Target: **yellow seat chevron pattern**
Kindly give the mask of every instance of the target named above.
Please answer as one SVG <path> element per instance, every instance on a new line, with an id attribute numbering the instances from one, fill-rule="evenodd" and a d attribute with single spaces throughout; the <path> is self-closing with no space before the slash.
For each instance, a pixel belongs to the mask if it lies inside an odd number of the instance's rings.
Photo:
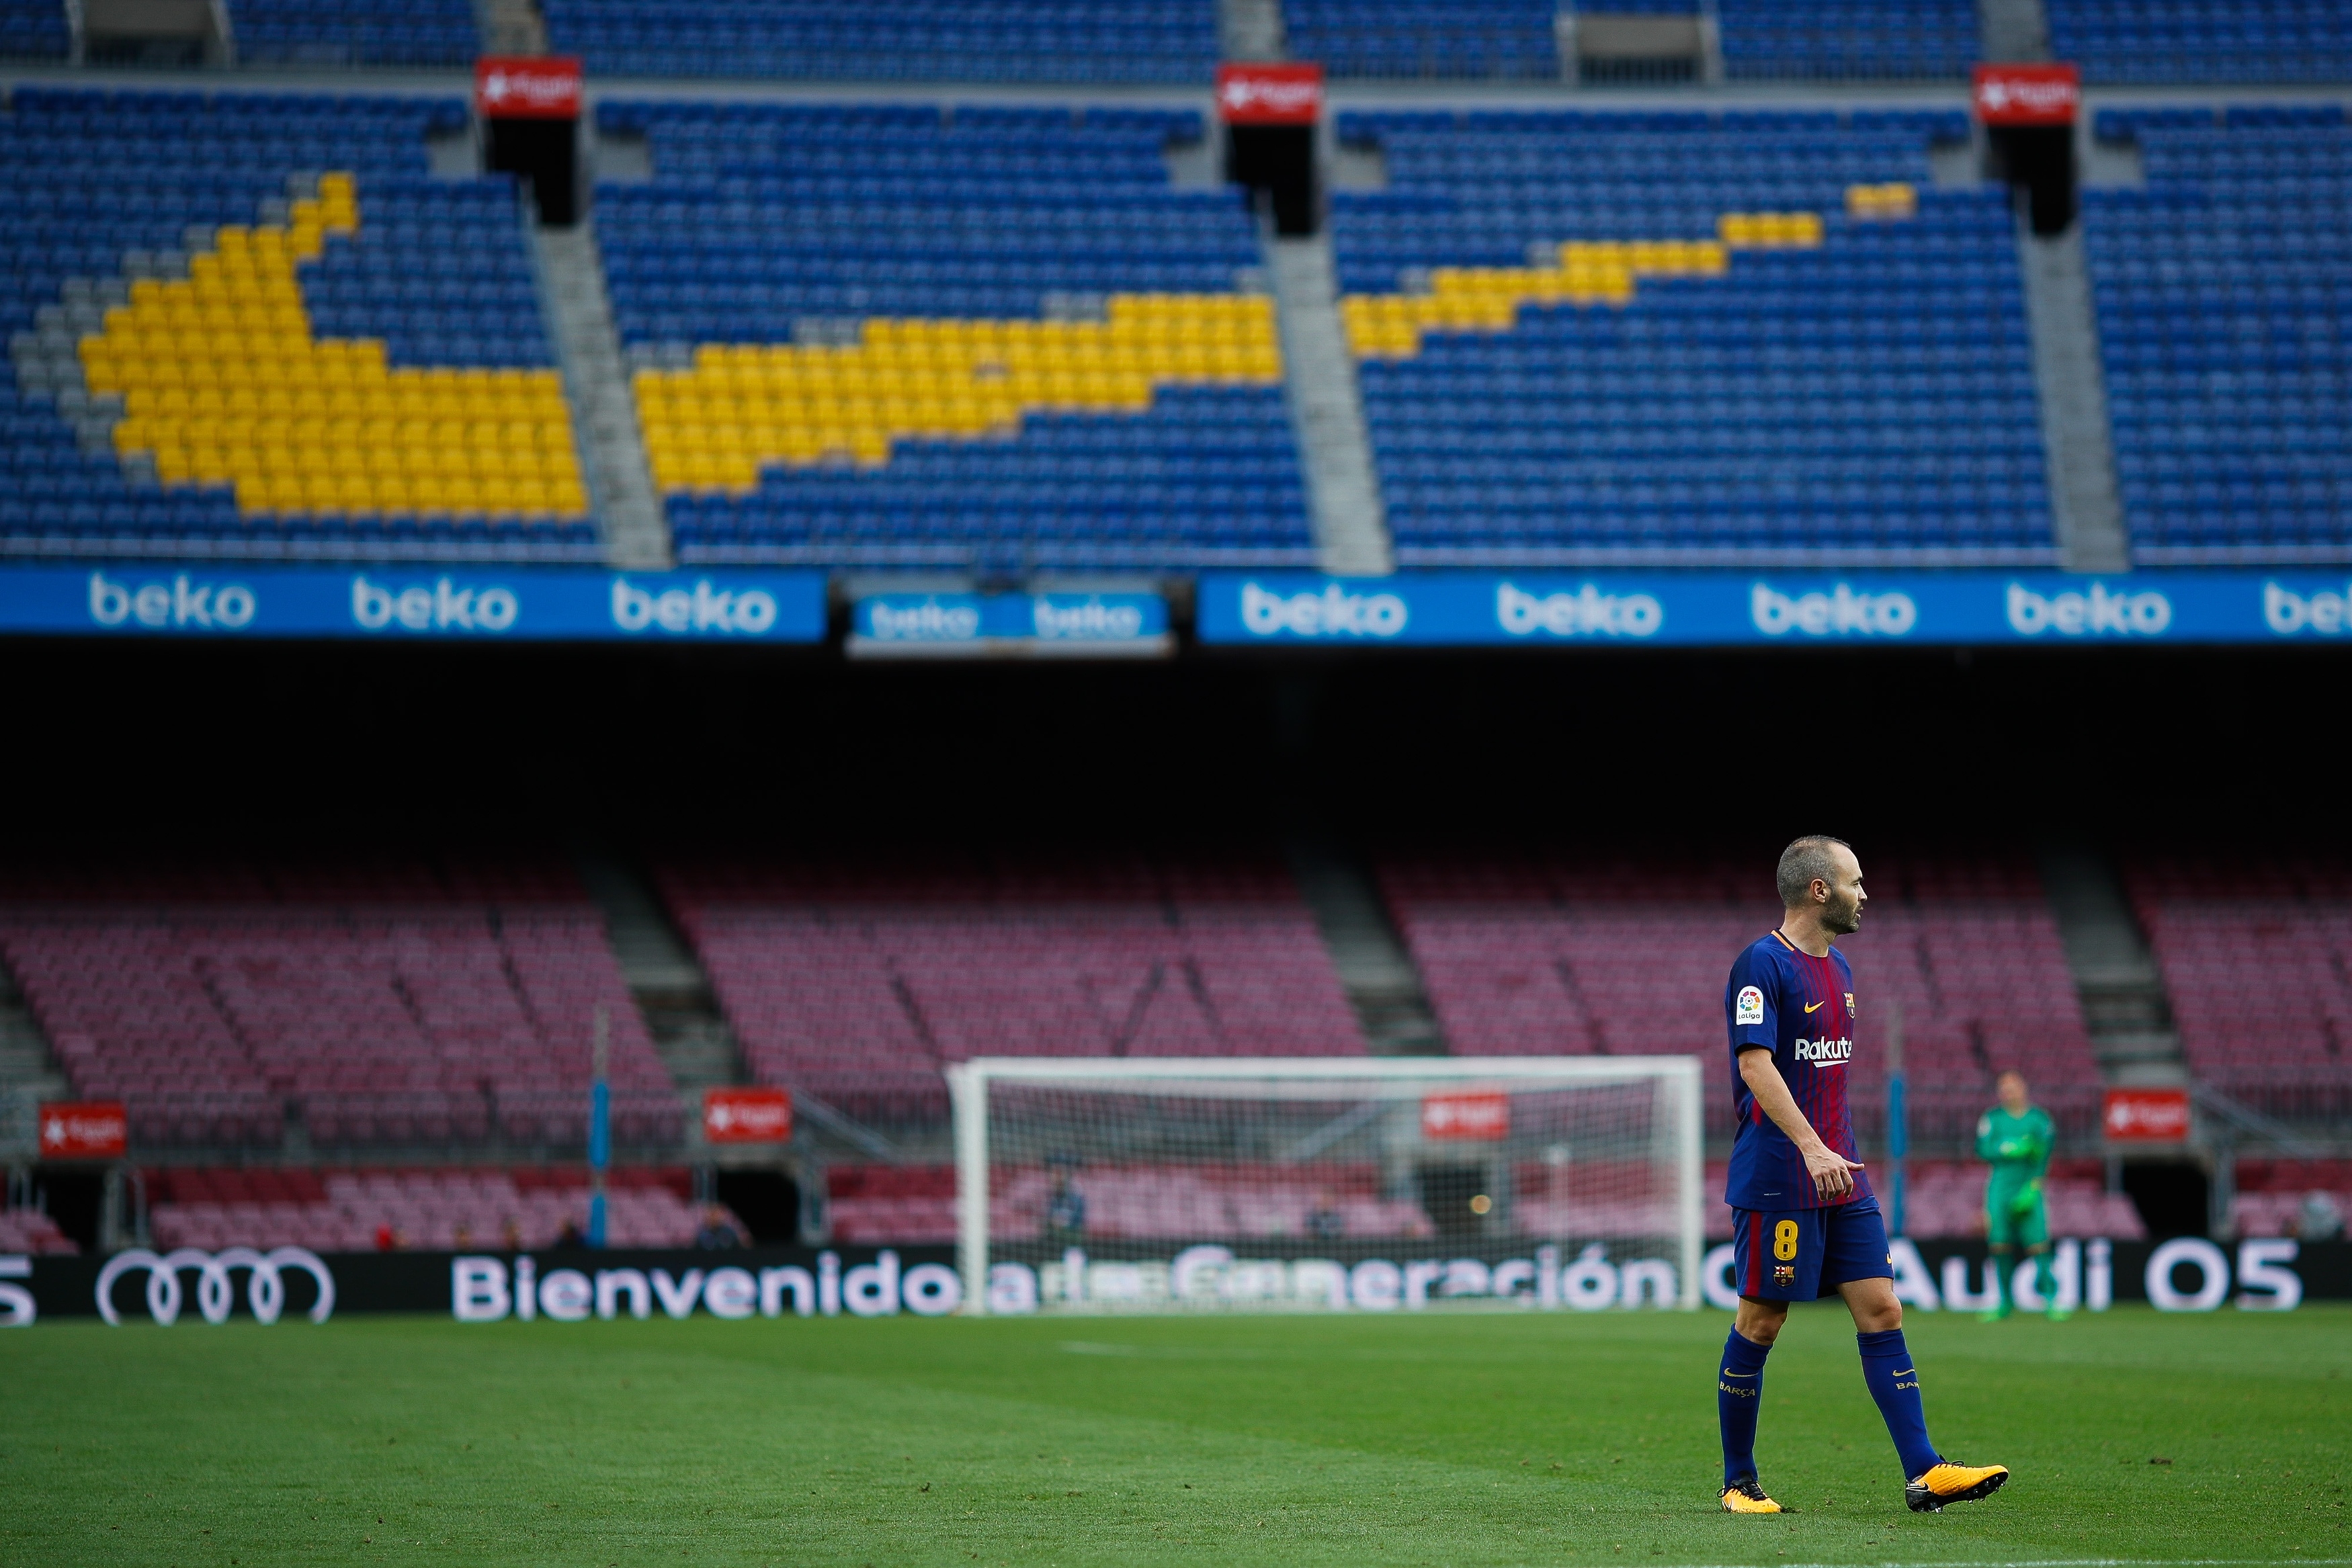
<path id="1" fill-rule="evenodd" d="M 1643 278 L 1724 277 L 1736 249 L 1814 248 L 1823 244 L 1824 224 L 1819 214 L 1801 213 L 1723 214 L 1714 240 L 1566 243 L 1559 246 L 1557 267 L 1509 268 L 1438 268 L 1429 272 L 1427 292 L 1354 295 L 1341 300 L 1340 310 L 1351 349 L 1360 359 L 1399 359 L 1419 354 L 1424 331 L 1505 331 L 1516 325 L 1519 309 L 1528 304 L 1627 305 Z M 1912 190 L 1905 185 L 1864 187 L 1863 208 L 1874 216 L 1908 216 L 1913 209 L 1893 193 Z"/>
<path id="2" fill-rule="evenodd" d="M 91 392 L 121 393 L 127 410 L 113 436 L 120 454 L 150 453 L 163 484 L 233 485 L 241 512 L 452 515 L 510 518 L 584 516 L 587 506 L 560 379 L 554 371 L 463 368 L 390 369 L 381 340 L 317 340 L 311 333 L 296 269 L 320 254 L 327 233 L 353 233 L 362 222 L 354 180 L 345 172 L 322 176 L 316 199 L 294 203 L 285 225 L 223 226 L 213 250 L 192 257 L 186 280 L 134 282 L 130 303 L 108 312 L 102 332 L 83 340 L 79 354 Z"/>
<path id="3" fill-rule="evenodd" d="M 1150 406 L 1157 387 L 1182 383 L 1264 385 L 1279 382 L 1283 371 L 1271 299 L 1256 295 L 1112 295 L 1105 321 L 885 318 L 865 322 L 858 343 L 845 345 L 704 345 L 687 370 L 638 371 L 633 382 L 649 465 L 660 489 L 751 491 L 766 465 L 811 465 L 829 458 L 882 465 L 897 440 L 1010 435 L 1032 412 L 1138 413 Z"/>

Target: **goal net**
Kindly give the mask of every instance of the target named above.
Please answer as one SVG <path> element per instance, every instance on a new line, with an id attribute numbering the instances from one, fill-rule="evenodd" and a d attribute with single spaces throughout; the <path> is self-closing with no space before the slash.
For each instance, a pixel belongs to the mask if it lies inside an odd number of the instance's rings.
<path id="1" fill-rule="evenodd" d="M 1229 1310 L 1413 1310 L 1474 1302 L 1565 1310 L 1698 1304 L 1702 1238 L 1700 1083 L 1695 1058 L 1565 1058 L 1229 1060 L 975 1060 L 949 1070 L 957 1152 L 960 1260 L 968 1311 L 997 1312 Z"/>

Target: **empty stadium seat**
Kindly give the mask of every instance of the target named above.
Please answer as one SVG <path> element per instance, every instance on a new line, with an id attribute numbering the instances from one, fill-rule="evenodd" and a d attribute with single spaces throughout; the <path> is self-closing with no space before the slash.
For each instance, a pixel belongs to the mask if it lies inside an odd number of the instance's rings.
<path id="1" fill-rule="evenodd" d="M 1958 113 L 1378 112 L 1343 114 L 1339 135 L 1385 151 L 1388 189 L 1333 194 L 1333 240 L 1383 499 L 1401 565 L 1416 566 L 1717 563 L 2037 564 L 2055 559 L 2039 417 L 2012 219 L 2000 192 L 1933 189 L 1929 143 L 1967 133 Z"/>
<path id="2" fill-rule="evenodd" d="M 1557 79 L 1560 74 L 1553 0 L 1282 0 L 1286 49 L 1292 58 L 1319 62 L 1328 75 L 1339 78 L 1517 78 Z"/>
<path id="3" fill-rule="evenodd" d="M 2352 76 L 2352 15 L 2336 0 L 2044 0 L 2052 44 L 2056 57 L 2079 63 L 2086 82 L 2098 85 L 2254 82 L 2340 82 Z"/>
<path id="4" fill-rule="evenodd" d="M 25 88 L 0 119 L 0 252 L 8 263 L 0 306 L 15 373 L 0 396 L 0 551 L 14 555 L 589 560 L 600 554 L 509 181 L 428 178 L 425 135 L 465 118 L 457 100 L 69 91 Z"/>
<path id="5" fill-rule="evenodd" d="M 731 0 L 717 5 L 677 0 L 549 0 L 544 8 L 552 48 L 582 56 L 589 71 L 598 75 L 780 78 L 861 81 L 922 80 L 1097 83 L 1206 83 L 1218 57 L 1218 11 L 1213 0 Z"/>
<path id="6" fill-rule="evenodd" d="M 2352 1108 L 2352 868 L 2339 856 L 2315 852 L 2274 858 L 2241 852 L 2213 854 L 2144 852 L 2125 858 L 2124 881 L 2162 972 L 2184 1058 L 2195 1078 L 2274 1116 L 2307 1121 L 2342 1118 Z"/>
<path id="7" fill-rule="evenodd" d="M 1143 1164 L 1083 1166 L 1070 1179 L 1086 1204 L 1086 1234 L 1090 1240 L 1187 1240 L 1217 1234 L 1293 1239 L 1390 1240 L 1427 1238 L 1434 1229 L 1419 1204 L 1381 1196 L 1381 1170 L 1370 1164 L 1324 1163 L 1219 1166 L 1213 1171 Z M 835 1166 L 827 1168 L 831 1224 L 836 1239 L 859 1244 L 938 1243 L 955 1239 L 955 1171 L 948 1166 Z M 1033 1241 L 1047 1234 L 1045 1217 L 1051 1196 L 1050 1176 L 1034 1166 L 996 1170 L 992 1179 L 990 1235 L 1000 1241 Z M 1327 1204 L 1330 1228 L 1318 1233 L 1309 1227 L 1309 1216 Z"/>
<path id="8" fill-rule="evenodd" d="M 2299 1236 L 2313 1239 L 2341 1239 L 2347 1218 L 2352 1218 L 2352 1161 L 2243 1158 L 2236 1162 L 2230 1220 L 2230 1233 L 2242 1237 Z M 2316 1215 L 2310 1201 L 2316 1197 Z"/>
<path id="9" fill-rule="evenodd" d="M 306 1168 L 173 1168 L 145 1172 L 153 1240 L 162 1248 L 298 1245 L 320 1252 L 376 1250 L 386 1242 L 398 1249 L 481 1251 L 550 1248 L 570 1228 L 583 1232 L 589 1209 L 588 1175 L 578 1168 L 522 1168 L 317 1171 Z M 680 1248 L 691 1245 L 702 1222 L 686 1170 L 621 1167 L 608 1175 L 606 1242 L 616 1248 Z"/>
<path id="10" fill-rule="evenodd" d="M 1721 862 L 1674 863 L 1541 852 L 1511 858 L 1390 856 L 1380 867 L 1384 894 L 1413 955 L 1440 1027 L 1454 1055 L 1694 1053 L 1701 1059 L 1710 1124 L 1728 1133 L 1730 1072 L 1722 998 L 1731 962 L 1776 921 L 1769 878 Z M 2031 863 L 2018 858 L 1873 855 L 1866 867 L 1873 895 L 1864 931 L 1841 943 L 1854 968 L 1864 1036 L 1852 1075 L 1851 1104 L 1857 1128 L 1874 1137 L 1884 1128 L 1886 1030 L 1900 1009 L 1916 1135 L 1960 1143 L 1990 1099 L 1993 1075 L 2012 1065 L 2027 1072 L 2038 1097 L 2070 1136 L 2092 1130 L 2100 1080 L 2063 948 Z"/>
<path id="11" fill-rule="evenodd" d="M 603 1010 L 610 1031 L 614 1138 L 630 1145 L 669 1144 L 680 1132 L 677 1099 L 604 939 L 600 915 L 567 872 L 530 867 L 373 868 L 331 863 L 253 873 L 114 877 L 77 869 L 16 873 L 0 891 L 0 949 L 79 1092 L 126 1102 L 136 1144 L 275 1148 L 293 1106 L 312 1145 L 575 1147 L 584 1139 L 594 1015 Z"/>
<path id="12" fill-rule="evenodd" d="M 1129 859 L 1078 868 L 1012 860 L 990 867 L 946 858 L 931 865 L 675 861 L 659 870 L 668 904 L 693 942 L 756 1080 L 801 1089 L 885 1119 L 938 1119 L 945 1110 L 941 1067 L 976 1056 L 1302 1056 L 1361 1054 L 1364 1045 L 1311 915 L 1285 871 L 1255 861 L 1196 865 Z"/>
<path id="13" fill-rule="evenodd" d="M 2352 557 L 2352 389 L 2343 374 L 2352 316 L 2352 135 L 2340 104 L 2235 106 L 2218 118 L 2209 107 L 2103 110 L 2095 125 L 2102 138 L 2140 147 L 2145 186 L 2085 190 L 2083 222 L 2097 319 L 2120 497 L 2136 559 L 2160 565 L 2338 562 Z"/>
<path id="14" fill-rule="evenodd" d="M 230 0 L 228 9 L 240 63 L 278 65 L 459 66 L 468 64 L 483 48 L 475 10 L 469 0 Z"/>
<path id="15" fill-rule="evenodd" d="M 33 1208 L 0 1210 L 0 1253 L 61 1255 L 79 1255 L 79 1246 L 62 1233 L 49 1216 Z"/>
<path id="16" fill-rule="evenodd" d="M 1192 111 L 993 107 L 714 105 L 622 102 L 599 108 L 604 131 L 648 137 L 656 178 L 598 186 L 600 240 L 620 336 L 638 360 L 634 386 L 649 458 L 684 561 L 977 569 L 990 571 L 1313 564 L 1270 300 L 1235 288 L 1260 252 L 1238 193 L 1171 190 L 1161 148 L 1171 135 L 1200 137 Z"/>
<path id="17" fill-rule="evenodd" d="M 1732 78 L 1801 78 L 1937 79 L 1966 76 L 1980 52 L 1978 7 L 1969 0 L 1715 0 L 1725 72 Z"/>
<path id="18" fill-rule="evenodd" d="M 71 35 L 64 5 L 42 0 L 0 0 L 0 58 L 62 60 L 71 52 Z"/>
<path id="19" fill-rule="evenodd" d="M 2054 1238 L 2104 1238 L 2125 1240 L 2146 1239 L 2147 1229 L 2131 1200 L 2125 1194 L 2106 1191 L 2096 1160 L 2053 1160 L 2042 1186 L 2050 1234 Z M 1981 1237 L 1986 1232 L 1984 1204 L 1989 1168 L 1976 1162 L 1921 1161 L 1911 1164 L 1906 1186 L 1906 1233 L 1916 1238 Z M 1883 1176 L 1879 1183 L 1885 1205 Z"/>

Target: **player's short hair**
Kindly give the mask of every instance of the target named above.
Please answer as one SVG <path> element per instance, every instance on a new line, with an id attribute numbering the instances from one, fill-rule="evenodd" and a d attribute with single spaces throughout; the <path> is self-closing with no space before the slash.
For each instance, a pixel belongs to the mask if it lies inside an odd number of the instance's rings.
<path id="1" fill-rule="evenodd" d="M 1776 873 L 1777 887 L 1785 908 L 1797 908 L 1805 900 L 1811 883 L 1816 879 L 1830 880 L 1833 874 L 1832 848 L 1850 848 L 1846 841 L 1830 835 L 1802 835 L 1787 845 L 1780 857 Z"/>

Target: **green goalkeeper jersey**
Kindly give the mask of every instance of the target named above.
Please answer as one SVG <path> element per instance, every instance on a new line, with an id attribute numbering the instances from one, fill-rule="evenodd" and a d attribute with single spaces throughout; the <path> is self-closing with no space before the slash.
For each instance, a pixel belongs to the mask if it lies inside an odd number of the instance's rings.
<path id="1" fill-rule="evenodd" d="M 1997 1106 L 1984 1113 L 1978 1124 L 1977 1155 L 1992 1165 L 1987 1197 L 1988 1208 L 1999 1210 L 2010 1206 L 2031 1189 L 2038 1195 L 2039 1183 L 2045 1171 L 2053 1147 L 2054 1127 L 2048 1114 L 2038 1106 L 2030 1106 L 2020 1115 Z"/>

